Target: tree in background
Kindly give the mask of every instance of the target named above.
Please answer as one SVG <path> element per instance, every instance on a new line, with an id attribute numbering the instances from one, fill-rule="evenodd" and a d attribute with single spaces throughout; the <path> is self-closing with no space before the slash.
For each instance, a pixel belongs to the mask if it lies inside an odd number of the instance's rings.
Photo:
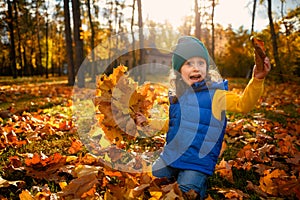
<path id="1" fill-rule="evenodd" d="M 273 21 L 272 12 L 272 2 L 271 0 L 267 0 L 268 6 L 268 14 L 271 37 L 272 45 L 273 54 L 275 62 L 275 71 L 276 69 L 279 73 L 279 76 L 281 81 L 284 81 L 283 74 L 281 67 L 281 65 L 278 53 L 277 36 L 274 25 Z"/>
<path id="2" fill-rule="evenodd" d="M 17 78 L 16 58 L 15 50 L 14 33 L 13 15 L 12 6 L 10 0 L 7 0 L 8 12 L 8 22 L 10 37 L 10 50 L 11 68 L 13 76 L 13 78 Z"/>
<path id="3" fill-rule="evenodd" d="M 140 56 L 138 64 L 139 62 L 139 66 L 140 65 L 144 64 L 144 54 L 145 56 L 144 47 L 144 39 L 143 26 L 142 9 L 142 5 L 141 0 L 137 0 L 138 10 L 138 19 L 139 35 L 140 46 L 139 47 L 139 52 Z M 145 73 L 138 73 L 139 75 L 139 80 L 140 82 L 144 82 L 145 79 L 144 74 Z"/>
<path id="4" fill-rule="evenodd" d="M 64 13 L 65 29 L 65 33 L 66 47 L 67 55 L 68 71 L 68 85 L 74 85 L 75 81 L 75 73 L 73 57 L 72 39 L 71 34 L 70 16 L 69 7 L 69 2 L 68 0 L 64 0 Z"/>
<path id="5" fill-rule="evenodd" d="M 213 60 L 215 60 L 215 30 L 214 25 L 215 27 L 214 23 L 215 25 L 214 20 L 214 18 L 216 2 L 215 0 L 212 0 L 212 6 L 211 21 L 211 30 L 212 34 L 211 39 L 212 37 L 211 46 L 211 53 L 212 51 L 211 55 Z"/>
<path id="6" fill-rule="evenodd" d="M 94 47 L 101 46 L 95 62 L 102 60 L 106 62 L 109 56 L 113 57 L 113 51 L 123 52 L 130 41 L 139 47 L 144 41 L 147 45 L 148 37 L 138 37 L 132 34 L 130 38 L 121 38 L 112 42 L 108 49 L 109 42 L 103 43 L 109 37 L 121 33 L 134 32 L 135 28 L 151 26 L 165 29 L 163 33 L 157 33 L 156 42 L 162 44 L 172 39 L 169 33 L 179 31 L 181 35 L 201 35 L 201 39 L 205 44 L 218 66 L 227 76 L 245 76 L 247 69 L 253 62 L 253 53 L 249 41 L 249 31 L 244 29 L 234 30 L 229 26 L 225 28 L 214 22 L 214 7 L 218 2 L 214 0 L 197 1 L 198 9 L 194 8 L 185 18 L 186 19 L 177 30 L 169 24 L 151 23 L 147 24 L 143 19 L 138 20 L 138 16 L 142 14 L 142 5 L 139 13 L 139 4 L 130 0 L 108 0 L 104 1 L 94 0 L 85 0 L 77 13 L 73 8 L 77 15 L 66 13 L 72 10 L 62 8 L 67 4 L 71 6 L 70 1 L 55 1 L 55 9 L 52 1 L 38 0 L 31 1 L 27 0 L 11 1 L 0 2 L 0 35 L 1 39 L 0 66 L 1 75 L 20 76 L 30 76 L 48 74 L 47 69 L 51 70 L 52 76 L 59 75 L 63 72 L 68 73 L 68 84 L 74 85 L 76 72 L 81 64 L 83 57 L 75 64 L 73 59 L 79 59 L 77 51 L 78 44 L 75 40 L 75 36 L 83 43 L 78 45 L 83 47 L 79 55 L 88 55 Z M 286 14 L 284 8 L 285 1 L 281 0 L 281 18 L 274 20 L 270 18 L 273 24 L 258 32 L 254 32 L 255 12 L 257 8 L 253 10 L 252 25 L 252 33 L 260 37 L 266 42 L 267 52 L 274 66 L 271 74 L 279 80 L 281 76 L 288 77 L 297 75 L 299 70 L 299 24 L 299 8 Z M 124 9 L 129 3 L 132 8 L 132 16 L 124 16 Z M 67 15 L 71 19 L 78 19 L 79 14 L 79 19 L 76 26 L 67 22 Z M 96 73 L 87 72 L 83 74 L 89 78 L 95 78 Z M 142 54 L 136 51 L 134 55 L 137 63 Z M 271 17 L 272 4 L 265 11 Z M 268 3 L 267 1 L 259 1 L 258 7 L 263 2 Z M 82 83 L 79 76 L 78 83 Z M 277 58 L 274 50 L 277 49 Z M 278 59 L 281 65 L 276 64 Z M 247 64 L 242 66 L 241 62 Z M 113 50 L 108 54 L 109 49 Z M 64 67 L 68 65 L 68 70 Z M 229 40 L 237 40 L 233 42 Z M 242 45 L 241 49 L 238 45 Z"/>
<path id="7" fill-rule="evenodd" d="M 256 10 L 257 0 L 253 0 L 253 6 L 252 15 L 251 30 L 251 34 L 255 33 L 254 32 L 254 28 L 255 18 Z"/>
<path id="8" fill-rule="evenodd" d="M 90 43 L 91 53 L 92 61 L 91 59 L 92 64 L 91 69 L 91 73 L 92 81 L 95 82 L 96 78 L 96 74 L 95 69 L 96 71 L 95 60 L 95 56 L 94 52 L 95 44 L 95 30 L 92 18 L 91 8 L 91 4 L 90 0 L 86 0 L 86 4 L 88 11 L 88 15 L 89 23 L 91 34 Z"/>
<path id="9" fill-rule="evenodd" d="M 194 3 L 195 20 L 195 37 L 196 37 L 201 40 L 201 28 L 200 15 L 201 15 L 199 11 L 199 9 L 198 0 L 195 0 Z"/>
<path id="10" fill-rule="evenodd" d="M 81 37 L 80 36 L 82 28 L 81 25 L 80 5 L 80 1 L 78 0 L 72 0 L 73 21 L 73 30 L 75 46 L 75 63 L 74 61 L 75 67 L 75 71 L 77 75 L 78 79 L 78 87 L 84 87 L 85 83 L 85 76 L 84 78 L 85 69 L 81 68 L 80 67 L 84 57 L 83 52 L 83 41 Z"/>

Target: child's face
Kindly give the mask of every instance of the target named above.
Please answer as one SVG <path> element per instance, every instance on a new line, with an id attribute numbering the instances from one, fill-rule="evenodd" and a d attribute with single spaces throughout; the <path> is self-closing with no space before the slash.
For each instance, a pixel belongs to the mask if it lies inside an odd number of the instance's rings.
<path id="1" fill-rule="evenodd" d="M 184 81 L 189 85 L 192 85 L 193 83 L 200 82 L 205 79 L 206 75 L 207 64 L 205 60 L 206 59 L 204 59 L 200 57 L 193 57 L 189 59 L 181 66 L 180 72 Z"/>

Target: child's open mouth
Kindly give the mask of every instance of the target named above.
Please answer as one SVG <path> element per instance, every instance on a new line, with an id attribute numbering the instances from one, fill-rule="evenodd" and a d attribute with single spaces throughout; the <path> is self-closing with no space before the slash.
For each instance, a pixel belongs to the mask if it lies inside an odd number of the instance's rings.
<path id="1" fill-rule="evenodd" d="M 194 81 L 197 81 L 201 79 L 201 75 L 199 74 L 195 75 L 190 76 L 190 79 Z"/>

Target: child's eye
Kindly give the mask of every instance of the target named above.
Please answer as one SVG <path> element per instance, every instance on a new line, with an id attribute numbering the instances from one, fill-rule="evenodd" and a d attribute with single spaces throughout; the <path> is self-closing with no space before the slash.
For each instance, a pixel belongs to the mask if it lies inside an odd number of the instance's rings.
<path id="1" fill-rule="evenodd" d="M 191 66 L 193 66 L 193 63 L 188 61 L 187 63 L 186 61 L 186 65 Z"/>
<path id="2" fill-rule="evenodd" d="M 205 64 L 204 61 L 194 62 L 188 61 L 187 60 L 186 65 L 191 66 L 197 66 L 195 65 L 200 66 L 201 66 Z"/>
<path id="3" fill-rule="evenodd" d="M 198 63 L 199 65 L 203 65 L 205 63 L 203 61 L 199 61 Z"/>

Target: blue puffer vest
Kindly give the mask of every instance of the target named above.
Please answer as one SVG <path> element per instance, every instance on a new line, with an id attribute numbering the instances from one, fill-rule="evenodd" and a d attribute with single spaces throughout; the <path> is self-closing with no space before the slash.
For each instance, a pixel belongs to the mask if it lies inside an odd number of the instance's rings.
<path id="1" fill-rule="evenodd" d="M 162 153 L 161 157 L 169 166 L 180 169 L 186 169 L 199 171 L 212 176 L 220 152 L 227 122 L 225 112 L 222 112 L 221 117 L 222 115 L 221 121 L 215 118 L 212 113 L 212 102 L 216 89 L 228 90 L 228 82 L 224 81 L 219 83 L 213 83 L 208 87 L 204 81 L 192 85 L 188 90 L 186 90 L 176 103 L 171 103 L 169 110 L 169 128 L 166 140 L 166 144 Z"/>

